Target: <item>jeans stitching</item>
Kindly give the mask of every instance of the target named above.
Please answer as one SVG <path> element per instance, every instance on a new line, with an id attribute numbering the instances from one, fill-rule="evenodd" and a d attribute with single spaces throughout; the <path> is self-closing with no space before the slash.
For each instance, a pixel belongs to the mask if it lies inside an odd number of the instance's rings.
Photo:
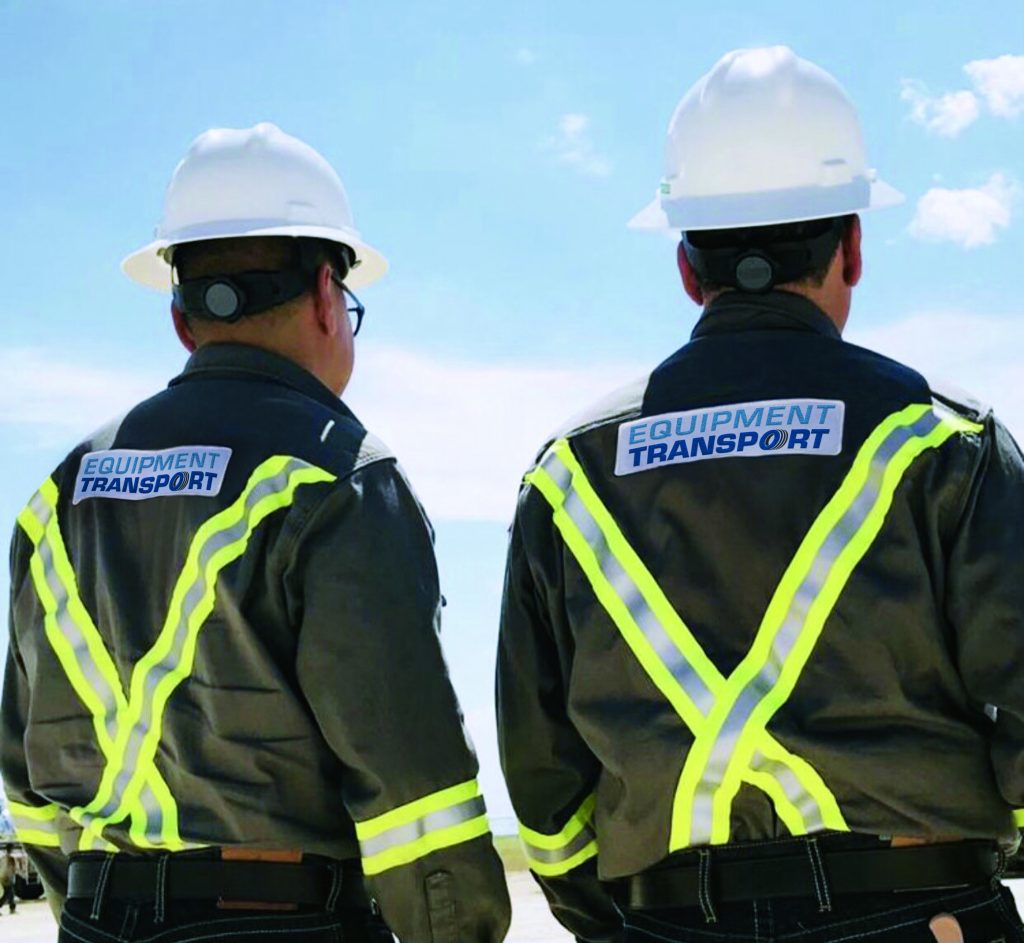
<path id="1" fill-rule="evenodd" d="M 812 848 L 814 856 L 817 861 L 822 889 L 825 901 L 824 905 L 823 912 L 832 912 L 832 903 L 828 883 L 827 875 L 818 842 L 816 838 L 812 837 L 809 842 Z"/>
<path id="2" fill-rule="evenodd" d="M 292 928 L 233 930 L 222 932 L 178 939 L 175 943 L 198 943 L 198 941 L 222 938 L 232 939 L 236 936 L 243 935 L 257 935 L 303 933 L 310 933 L 310 928 L 303 927 L 299 928 Z M 331 925 L 327 925 L 316 930 L 326 930 L 331 929 Z M 175 931 L 166 931 L 166 936 L 171 936 Z"/>
<path id="3" fill-rule="evenodd" d="M 820 885 L 817 864 L 813 855 L 812 844 L 813 839 L 806 841 L 804 847 L 809 861 L 817 899 L 819 908 L 819 912 L 823 912 L 825 908 L 825 904 Z"/>
<path id="4" fill-rule="evenodd" d="M 229 922 L 233 925 L 240 923 L 265 923 L 271 915 L 261 915 L 248 917 L 223 917 L 177 925 L 175 927 L 160 931 L 149 936 L 140 938 L 132 943 L 152 943 L 169 934 L 193 929 L 208 928 Z M 310 924 L 325 917 L 323 913 L 316 912 L 308 914 L 287 914 L 280 919 L 301 920 L 306 919 Z M 336 914 L 333 921 L 322 927 L 312 926 L 295 927 L 294 931 L 315 932 L 338 924 Z M 238 931 L 244 933 L 257 932 L 280 932 L 274 928 L 257 928 L 255 932 L 244 928 Z M 282 931 L 292 932 L 290 928 L 282 928 Z"/>
<path id="5" fill-rule="evenodd" d="M 625 929 L 644 934 L 667 943 L 682 943 L 680 936 L 669 937 L 642 926 L 631 923 L 627 920 L 623 924 Z M 710 937 L 717 939 L 731 941 L 736 939 L 736 934 L 730 933 L 724 933 L 688 927 L 678 927 L 677 929 L 684 930 L 691 935 Z"/>
<path id="6" fill-rule="evenodd" d="M 84 930 L 117 942 L 122 943 L 122 937 L 115 936 L 106 931 L 99 929 L 84 921 L 66 912 L 62 912 L 59 924 L 60 929 L 67 929 L 65 926 L 65 921 L 72 921 Z M 72 934 L 78 939 L 83 939 L 82 937 Z"/>
<path id="7" fill-rule="evenodd" d="M 758 914 L 757 901 L 754 899 L 753 904 L 754 930 L 755 943 L 759 943 L 760 936 L 759 935 L 759 927 Z"/>
<path id="8" fill-rule="evenodd" d="M 924 917 L 918 917 L 896 924 L 890 924 L 871 930 L 839 937 L 829 937 L 821 943 L 844 943 L 851 940 L 860 939 L 909 926 L 924 920 Z M 967 913 L 993 904 L 999 898 L 995 897 L 969 906 L 958 908 L 949 908 L 948 912 L 952 914 Z M 780 936 L 779 939 L 795 939 L 828 930 L 827 926 Z M 846 923 L 864 922 L 878 916 L 874 914 Z M 912 905 L 916 908 L 923 908 L 927 902 Z M 904 911 L 912 908 L 908 907 L 900 909 Z"/>

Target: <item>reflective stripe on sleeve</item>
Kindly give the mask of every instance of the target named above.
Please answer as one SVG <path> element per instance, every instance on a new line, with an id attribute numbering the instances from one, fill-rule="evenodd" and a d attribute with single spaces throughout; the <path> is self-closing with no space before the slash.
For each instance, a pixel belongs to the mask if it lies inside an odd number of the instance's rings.
<path id="1" fill-rule="evenodd" d="M 1024 829 L 1024 810 L 1018 810 L 1014 811 L 1013 815 L 1015 824 L 1020 828 Z"/>
<path id="2" fill-rule="evenodd" d="M 56 848 L 60 847 L 57 817 L 60 808 L 54 804 L 36 807 L 10 801 L 8 805 L 17 838 L 22 844 Z"/>
<path id="3" fill-rule="evenodd" d="M 596 798 L 592 793 L 557 834 L 546 834 L 529 829 L 520 823 L 519 828 L 522 842 L 530 870 L 541 876 L 551 877 L 565 874 L 598 854 L 597 836 L 592 823 Z"/>
<path id="4" fill-rule="evenodd" d="M 439 791 L 375 817 L 355 824 L 365 875 L 374 875 L 417 860 L 432 852 L 463 843 L 486 834 L 490 831 L 483 797 L 476 779 Z"/>

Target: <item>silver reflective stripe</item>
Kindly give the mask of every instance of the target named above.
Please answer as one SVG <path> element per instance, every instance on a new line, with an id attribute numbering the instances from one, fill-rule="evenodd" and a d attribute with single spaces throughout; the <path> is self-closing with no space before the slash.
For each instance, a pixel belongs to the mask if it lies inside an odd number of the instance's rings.
<path id="1" fill-rule="evenodd" d="M 570 487 L 563 504 L 563 509 L 580 533 L 596 557 L 600 569 L 647 641 L 681 688 L 702 715 L 707 716 L 714 703 L 714 696 L 671 638 L 660 620 L 650 607 L 633 579 L 623 567 L 610 549 L 600 527 L 574 488 Z"/>
<path id="2" fill-rule="evenodd" d="M 54 617 L 61 635 L 71 647 L 75 661 L 92 692 L 102 704 L 104 712 L 103 724 L 112 743 L 116 735 L 117 700 L 114 692 L 92 657 L 86 640 L 76 621 L 71 617 L 68 610 L 69 598 L 63 582 L 59 578 L 53 563 L 53 551 L 48 537 L 45 532 L 36 549 L 42 567 L 44 579 L 56 603 Z"/>
<path id="3" fill-rule="evenodd" d="M 568 860 L 585 848 L 592 842 L 596 840 L 596 834 L 591 823 L 589 821 L 579 834 L 559 849 L 546 849 L 540 848 L 523 839 L 523 843 L 527 854 L 533 861 L 544 864 L 557 864 Z"/>
<path id="4" fill-rule="evenodd" d="M 572 477 L 571 473 L 556 453 L 552 450 L 542 462 L 541 466 L 554 481 L 561 492 L 566 492 L 570 486 Z"/>
<path id="5" fill-rule="evenodd" d="M 477 796 L 450 807 L 433 812 L 415 820 L 389 829 L 373 837 L 360 841 L 360 850 L 363 858 L 368 858 L 394 848 L 403 846 L 418 840 L 428 834 L 462 824 L 485 814 L 485 804 L 483 796 Z"/>
<path id="6" fill-rule="evenodd" d="M 139 718 L 130 731 L 121 763 L 121 768 L 110 797 L 98 814 L 99 818 L 109 818 L 116 812 L 138 766 L 142 745 L 152 725 L 155 691 L 160 682 L 180 665 L 189 635 L 189 621 L 207 591 L 206 570 L 213 556 L 219 551 L 243 538 L 249 526 L 249 518 L 253 510 L 262 499 L 287 489 L 290 477 L 294 472 L 312 466 L 298 459 L 291 459 L 278 475 L 258 483 L 247 496 L 242 512 L 237 521 L 210 535 L 200 549 L 197 562 L 198 576 L 186 593 L 170 648 L 161 661 L 151 667 L 144 680 L 143 703 Z"/>
<path id="7" fill-rule="evenodd" d="M 868 474 L 856 497 L 827 536 L 796 592 L 771 646 L 770 655 L 758 674 L 744 689 L 732 707 L 713 746 L 695 797 L 692 830 L 695 844 L 706 828 L 709 837 L 713 797 L 723 779 L 736 745 L 753 711 L 775 684 L 784 665 L 802 631 L 811 607 L 821 592 L 835 562 L 866 520 L 880 497 L 886 469 L 894 455 L 910 440 L 928 435 L 941 420 L 932 412 L 928 412 L 912 425 L 898 427 L 890 432 L 872 457 Z"/>
<path id="8" fill-rule="evenodd" d="M 820 808 L 815 800 L 804 788 L 790 768 L 780 761 L 769 759 L 756 750 L 750 765 L 755 772 L 762 772 L 770 776 L 778 782 L 789 800 L 803 818 L 806 832 L 811 833 L 825 829 Z"/>

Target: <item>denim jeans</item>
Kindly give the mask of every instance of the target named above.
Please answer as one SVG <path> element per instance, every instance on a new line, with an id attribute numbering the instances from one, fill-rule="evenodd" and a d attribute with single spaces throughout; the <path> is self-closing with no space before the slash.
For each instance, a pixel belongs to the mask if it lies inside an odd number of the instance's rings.
<path id="1" fill-rule="evenodd" d="M 786 941 L 800 943 L 937 943 L 929 927 L 930 920 L 941 913 L 953 914 L 960 923 L 965 943 L 1024 943 L 1024 932 L 1011 893 L 997 882 L 990 885 L 953 891 L 895 892 L 832 896 L 830 912 L 822 912 L 818 899 L 790 898 L 715 905 L 714 922 L 709 923 L 700 907 L 624 913 L 626 943 L 772 943 Z"/>
<path id="2" fill-rule="evenodd" d="M 393 943 L 393 938 L 381 919 L 369 911 L 340 909 L 332 914 L 322 910 L 288 912 L 218 910 L 214 904 L 188 903 L 169 903 L 163 919 L 157 922 L 153 904 L 134 904 L 112 901 L 105 902 L 99 918 L 91 918 L 92 902 L 87 900 L 71 900 L 66 903 L 60 920 L 59 943 L 201 943 L 229 943 L 234 940 L 249 943 Z"/>

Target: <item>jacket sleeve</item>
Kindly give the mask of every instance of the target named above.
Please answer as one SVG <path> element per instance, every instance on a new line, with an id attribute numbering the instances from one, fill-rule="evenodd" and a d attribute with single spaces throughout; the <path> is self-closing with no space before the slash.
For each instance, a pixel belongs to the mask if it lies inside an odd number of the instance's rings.
<path id="1" fill-rule="evenodd" d="M 597 873 L 598 843 L 593 818 L 600 765 L 573 724 L 568 711 L 567 692 L 573 654 L 568 632 L 555 633 L 553 625 L 565 622 L 561 612 L 560 553 L 547 507 L 525 488 L 512 530 L 507 563 L 498 651 L 496 687 L 499 749 L 503 768 L 530 868 L 547 898 L 555 918 L 582 942 L 616 941 L 623 938 L 622 918 Z M 550 567 L 547 580 L 535 579 L 533 564 L 542 556 Z"/>
<path id="2" fill-rule="evenodd" d="M 949 552 L 947 612 L 955 632 L 960 672 L 970 697 L 996 717 L 991 737 L 992 762 L 1001 795 L 1016 810 L 1024 809 L 1024 687 L 1021 683 L 1021 666 L 1024 662 L 1024 495 L 1024 460 L 1015 441 L 1002 425 L 990 417 L 981 436 L 978 456 L 968 483 L 962 515 Z"/>
<path id="3" fill-rule="evenodd" d="M 8 650 L 0 706 L 0 770 L 9 813 L 17 836 L 44 882 L 48 900 L 55 917 L 59 917 L 67 888 L 67 859 L 60 846 L 59 833 L 60 810 L 32 790 L 28 769 L 25 739 L 28 726 L 31 692 L 28 673 L 18 645 L 18 622 L 42 625 L 42 618 L 39 612 L 25 612 L 26 606 L 33 610 L 38 609 L 34 593 L 24 591 L 28 577 L 29 550 L 20 529 L 16 529 L 11 547 L 9 626 Z"/>
<path id="4" fill-rule="evenodd" d="M 477 779 L 477 762 L 464 730 L 460 709 L 448 676 L 439 641 L 440 595 L 430 527 L 401 470 L 390 460 L 368 465 L 337 485 L 314 512 L 300 536 L 289 575 L 301 606 L 297 669 L 299 681 L 326 740 L 345 767 L 343 801 L 354 821 L 368 887 L 391 930 L 405 943 L 500 943 L 509 925 L 510 907 L 502 866 L 494 848 Z"/>

